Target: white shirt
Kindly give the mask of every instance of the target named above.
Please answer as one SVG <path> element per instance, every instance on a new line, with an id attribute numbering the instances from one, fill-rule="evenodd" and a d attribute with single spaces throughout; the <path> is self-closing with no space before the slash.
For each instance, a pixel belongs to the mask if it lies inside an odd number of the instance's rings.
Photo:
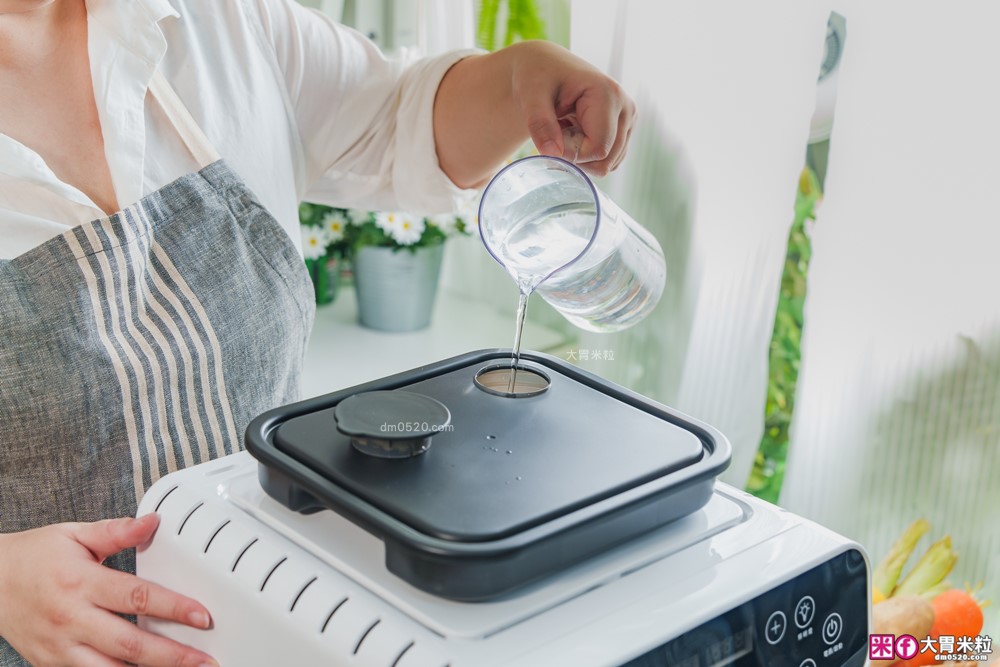
<path id="1" fill-rule="evenodd" d="M 89 53 L 94 88 L 110 172 L 118 202 L 123 207 L 198 167 L 155 101 L 145 94 L 154 70 L 161 69 L 210 141 L 299 245 L 298 202 L 304 199 L 345 207 L 430 213 L 456 208 L 465 194 L 448 179 L 437 163 L 432 124 L 432 107 L 438 84 L 452 64 L 473 52 L 454 52 L 405 67 L 387 59 L 362 35 L 290 0 L 87 0 Z M 0 259 L 10 259 L 79 224 L 106 216 L 81 190 L 59 180 L 36 152 L 0 133 Z"/>

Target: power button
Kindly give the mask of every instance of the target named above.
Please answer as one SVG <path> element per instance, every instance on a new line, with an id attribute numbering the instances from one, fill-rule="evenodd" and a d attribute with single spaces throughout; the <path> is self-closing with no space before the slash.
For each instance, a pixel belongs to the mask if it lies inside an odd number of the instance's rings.
<path id="1" fill-rule="evenodd" d="M 835 643 L 840 638 L 843 628 L 843 622 L 841 616 L 837 613 L 831 613 L 824 621 L 822 628 L 822 635 L 826 644 L 831 645 Z"/>

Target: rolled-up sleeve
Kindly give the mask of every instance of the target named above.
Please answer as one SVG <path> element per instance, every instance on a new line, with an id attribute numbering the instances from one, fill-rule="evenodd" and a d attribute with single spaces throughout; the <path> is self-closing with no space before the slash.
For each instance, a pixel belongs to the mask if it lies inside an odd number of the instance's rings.
<path id="1" fill-rule="evenodd" d="M 303 173 L 297 177 L 300 198 L 337 206 L 385 210 L 403 210 L 424 214 L 454 210 L 468 197 L 468 192 L 455 186 L 438 164 L 433 129 L 433 107 L 438 85 L 451 66 L 463 58 L 480 52 L 472 50 L 451 52 L 438 57 L 419 60 L 407 66 L 387 58 L 363 35 L 291 0 L 252 0 L 252 6 L 258 12 L 266 41 L 274 50 L 279 76 L 283 78 L 301 143 Z"/>

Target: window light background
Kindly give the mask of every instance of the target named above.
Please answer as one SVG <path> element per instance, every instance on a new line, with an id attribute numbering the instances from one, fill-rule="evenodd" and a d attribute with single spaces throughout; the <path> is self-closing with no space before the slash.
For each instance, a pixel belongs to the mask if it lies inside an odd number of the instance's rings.
<path id="1" fill-rule="evenodd" d="M 619 79 L 640 104 L 640 118 L 626 162 L 599 186 L 657 236 L 668 259 L 668 285 L 661 306 L 646 322 L 620 334 L 579 334 L 580 349 L 614 349 L 616 360 L 589 362 L 591 370 L 720 427 L 734 443 L 733 464 L 722 479 L 741 488 L 745 484 L 763 429 L 769 343 L 798 175 L 803 165 L 829 11 L 836 10 L 846 18 L 847 36 L 840 72 L 825 191 L 815 224 L 800 373 L 781 505 L 861 542 L 876 561 L 912 519 L 929 518 L 935 538 L 950 532 L 960 556 L 953 584 L 986 582 L 985 594 L 999 602 L 988 610 L 986 633 L 997 638 L 1000 601 L 1000 225 L 996 202 L 1000 171 L 999 4 L 964 0 L 946 4 L 924 0 L 760 0 L 570 0 L 570 47 Z M 488 300 L 512 312 L 516 298 L 512 284 L 473 241 L 448 244 L 444 288 Z M 419 44 L 425 54 L 472 45 L 471 4 L 466 0 L 414 0 Z M 535 304 L 528 317 L 560 327 L 559 318 Z M 469 20 L 436 20 L 445 15 Z"/>

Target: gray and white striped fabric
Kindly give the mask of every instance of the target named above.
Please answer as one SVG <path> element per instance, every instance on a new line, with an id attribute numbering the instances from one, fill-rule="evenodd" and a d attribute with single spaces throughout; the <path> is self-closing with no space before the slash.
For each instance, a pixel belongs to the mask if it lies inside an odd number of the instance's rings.
<path id="1" fill-rule="evenodd" d="M 240 450 L 245 425 L 260 412 L 297 398 L 301 363 L 314 312 L 311 283 L 301 259 L 285 232 L 222 160 L 178 180 L 115 215 L 73 229 L 0 267 L 0 532 L 18 531 L 56 522 L 85 521 L 133 515 L 143 491 L 168 472 Z M 9 647 L 0 639 L 0 664 L 18 664 Z M 126 570 L 133 568 L 132 554 L 124 554 L 112 564 Z"/>

